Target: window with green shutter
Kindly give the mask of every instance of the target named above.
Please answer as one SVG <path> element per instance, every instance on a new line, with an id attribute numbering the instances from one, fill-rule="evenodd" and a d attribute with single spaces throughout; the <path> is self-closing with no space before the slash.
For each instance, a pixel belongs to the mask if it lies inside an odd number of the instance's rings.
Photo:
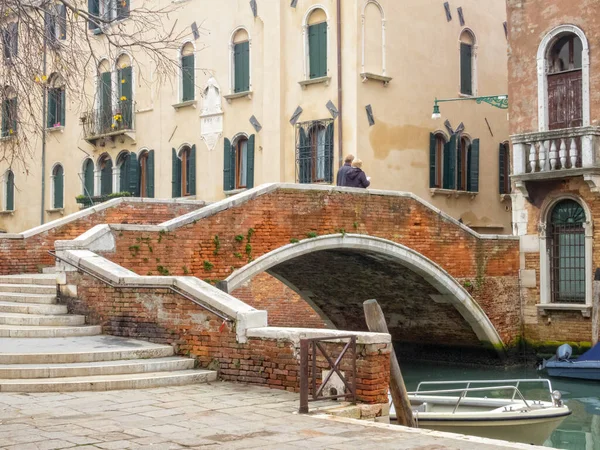
<path id="1" fill-rule="evenodd" d="M 182 56 L 181 60 L 182 82 L 182 96 L 181 101 L 183 102 L 190 101 L 195 99 L 195 57 L 192 53 L 191 55 Z"/>
<path id="2" fill-rule="evenodd" d="M 144 180 L 145 192 L 145 196 L 150 198 L 154 198 L 155 194 L 155 180 L 154 182 L 155 173 L 154 150 L 150 150 L 146 155 L 146 163 Z"/>
<path id="3" fill-rule="evenodd" d="M 317 24 L 308 26 L 309 70 L 309 75 L 310 79 L 319 78 L 327 76 L 327 22 Z"/>
<path id="4" fill-rule="evenodd" d="M 234 93 L 246 92 L 250 90 L 250 52 L 249 41 L 234 44 Z"/>
<path id="5" fill-rule="evenodd" d="M 469 149 L 468 170 L 467 187 L 467 191 L 472 192 L 479 192 L 479 163 L 480 143 L 480 139 L 474 139 Z"/>
<path id="6" fill-rule="evenodd" d="M 176 148 L 172 148 L 172 197 L 175 198 L 181 197 L 182 177 L 182 166 L 181 161 L 177 154 Z"/>
<path id="7" fill-rule="evenodd" d="M 12 170 L 8 170 L 5 176 L 5 211 L 12 211 L 15 209 L 14 198 L 14 174 Z"/>
<path id="8" fill-rule="evenodd" d="M 232 146 L 231 141 L 225 137 L 224 142 L 224 153 L 223 186 L 223 191 L 232 191 L 235 187 L 235 150 Z"/>
<path id="9" fill-rule="evenodd" d="M 100 195 L 105 196 L 113 193 L 113 182 L 112 171 L 113 165 L 112 161 L 108 155 L 104 155 L 101 159 L 99 165 L 101 173 L 100 176 Z"/>
<path id="10" fill-rule="evenodd" d="M 116 0 L 116 19 L 119 20 L 129 17 L 130 13 L 130 0 Z"/>
<path id="11" fill-rule="evenodd" d="M 133 99 L 132 70 L 131 66 L 120 68 L 117 73 L 118 87 L 118 108 L 117 112 L 120 116 L 120 120 L 117 126 L 122 129 L 133 129 L 133 108 L 134 104 Z"/>
<path id="12" fill-rule="evenodd" d="M 13 22 L 6 25 L 5 26 L 2 31 L 3 51 L 4 60 L 8 61 L 16 57 L 18 53 L 18 22 Z"/>
<path id="13" fill-rule="evenodd" d="M 297 125 L 296 140 L 296 166 L 298 183 L 315 183 L 320 182 L 331 183 L 333 179 L 334 143 L 334 127 L 333 120 L 321 120 L 301 123 Z"/>
<path id="14" fill-rule="evenodd" d="M 456 168 L 458 144 L 457 134 L 453 134 L 451 137 L 449 142 L 444 145 L 443 158 L 443 181 L 442 188 L 445 189 L 455 190 L 457 186 L 456 179 Z"/>
<path id="15" fill-rule="evenodd" d="M 511 193 L 510 176 L 510 166 L 509 143 L 507 142 L 499 144 L 499 193 L 502 195 Z"/>
<path id="16" fill-rule="evenodd" d="M 84 180 L 83 186 L 84 190 L 83 195 L 90 197 L 94 195 L 94 164 L 91 159 L 87 159 L 84 164 L 84 168 L 83 172 Z"/>
<path id="17" fill-rule="evenodd" d="M 2 106 L 2 122 L 1 133 L 2 137 L 7 137 L 16 134 L 17 130 L 17 98 L 15 97 L 3 99 Z"/>
<path id="18" fill-rule="evenodd" d="M 65 126 L 65 88 L 52 88 L 48 90 L 48 99 L 47 122 L 47 128 L 51 128 L 61 126 Z"/>
<path id="19" fill-rule="evenodd" d="M 64 207 L 64 170 L 61 164 L 57 164 L 54 168 L 52 173 L 53 189 L 53 209 L 59 209 Z"/>
<path id="20" fill-rule="evenodd" d="M 98 83 L 99 111 L 99 133 L 112 131 L 111 125 L 113 124 L 112 97 L 112 76 L 111 72 L 104 72 L 100 74 Z"/>
<path id="21" fill-rule="evenodd" d="M 100 0 L 88 0 L 88 10 L 89 18 L 88 25 L 89 29 L 93 30 L 99 28 L 99 21 L 98 19 L 100 11 Z"/>
<path id="22" fill-rule="evenodd" d="M 461 84 L 460 82 L 461 89 L 461 93 L 467 95 L 473 95 L 472 70 L 472 46 L 468 44 L 462 43 L 460 45 L 460 64 Z"/>

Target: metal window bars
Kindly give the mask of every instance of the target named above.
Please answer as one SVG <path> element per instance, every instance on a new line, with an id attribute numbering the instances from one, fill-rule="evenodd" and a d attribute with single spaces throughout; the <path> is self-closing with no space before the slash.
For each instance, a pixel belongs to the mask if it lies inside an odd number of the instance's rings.
<path id="1" fill-rule="evenodd" d="M 296 178 L 299 183 L 333 183 L 334 137 L 333 129 L 334 120 L 332 119 L 309 121 L 296 124 L 296 142 L 295 146 L 296 152 Z"/>

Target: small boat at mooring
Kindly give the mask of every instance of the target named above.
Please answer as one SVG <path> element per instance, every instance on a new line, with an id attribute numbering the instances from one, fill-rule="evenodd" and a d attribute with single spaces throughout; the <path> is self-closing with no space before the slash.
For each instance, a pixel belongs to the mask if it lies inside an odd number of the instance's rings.
<path id="1" fill-rule="evenodd" d="M 540 369 L 546 369 L 549 375 L 555 377 L 563 377 L 590 380 L 600 380 L 600 342 L 582 355 L 575 359 L 571 359 L 572 349 L 568 344 L 561 345 L 557 350 L 556 355 L 550 359 L 543 362 Z"/>
<path id="2" fill-rule="evenodd" d="M 554 430 L 572 412 L 562 403 L 560 391 L 553 391 L 550 381 L 546 379 L 517 379 L 513 380 L 485 380 L 420 382 L 416 391 L 408 393 L 417 427 L 435 430 L 540 445 L 546 441 Z M 390 418 L 395 420 L 396 416 L 393 403 L 390 408 Z M 527 388 L 528 398 L 521 391 Z"/>

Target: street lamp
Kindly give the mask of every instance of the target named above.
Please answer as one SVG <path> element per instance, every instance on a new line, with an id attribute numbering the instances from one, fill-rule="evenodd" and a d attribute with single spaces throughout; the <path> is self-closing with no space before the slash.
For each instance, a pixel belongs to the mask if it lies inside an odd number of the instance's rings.
<path id="1" fill-rule="evenodd" d="M 494 96 L 471 97 L 467 97 L 444 99 L 435 99 L 434 104 L 433 110 L 432 119 L 437 119 L 441 118 L 439 103 L 445 102 L 466 101 L 474 101 L 478 104 L 485 103 L 491 104 L 490 105 L 500 109 L 508 109 L 508 95 L 496 95 Z"/>

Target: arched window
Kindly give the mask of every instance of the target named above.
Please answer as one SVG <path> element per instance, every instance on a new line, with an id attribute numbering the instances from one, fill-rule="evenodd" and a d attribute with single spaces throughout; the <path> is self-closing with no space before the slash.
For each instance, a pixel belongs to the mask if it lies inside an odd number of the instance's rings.
<path id="1" fill-rule="evenodd" d="M 6 137 L 12 136 L 16 134 L 18 125 L 17 104 L 17 94 L 11 87 L 7 86 L 2 90 L 2 109 L 1 113 L 2 117 L 1 136 Z"/>
<path id="2" fill-rule="evenodd" d="M 112 174 L 113 170 L 113 164 L 109 154 L 105 154 L 100 157 L 98 164 L 98 169 L 100 173 L 100 187 L 99 192 L 101 196 L 105 196 L 113 193 L 113 178 Z"/>
<path id="3" fill-rule="evenodd" d="M 139 196 L 143 198 L 147 197 L 152 198 L 154 197 L 154 150 L 140 152 L 139 160 L 140 188 Z"/>
<path id="4" fill-rule="evenodd" d="M 310 11 L 306 19 L 305 27 L 306 41 L 305 45 L 307 56 L 307 68 L 308 78 L 311 79 L 326 77 L 328 73 L 328 27 L 327 16 L 324 10 L 320 8 L 316 8 Z"/>
<path id="5" fill-rule="evenodd" d="M 47 115 L 47 128 L 64 127 L 65 125 L 65 106 L 66 101 L 65 92 L 65 86 L 64 79 L 59 74 L 55 73 L 49 77 L 49 81 Z"/>
<path id="6" fill-rule="evenodd" d="M 139 168 L 137 158 L 135 153 L 123 151 L 119 156 L 117 160 L 117 165 L 119 169 L 119 192 L 129 192 L 134 197 L 139 197 Z"/>
<path id="7" fill-rule="evenodd" d="M 476 44 L 475 35 L 470 30 L 464 29 L 460 36 L 460 93 L 464 95 L 476 95 Z"/>
<path id="8" fill-rule="evenodd" d="M 83 166 L 83 173 L 82 175 L 83 181 L 82 185 L 83 189 L 83 195 L 87 197 L 88 196 L 90 197 L 94 195 L 94 165 L 92 160 L 89 158 L 84 161 Z"/>
<path id="9" fill-rule="evenodd" d="M 234 93 L 241 93 L 251 91 L 250 60 L 250 38 L 246 29 L 240 28 L 233 33 L 230 46 L 231 52 L 231 61 L 232 71 L 231 88 Z"/>
<path id="10" fill-rule="evenodd" d="M 107 133 L 113 130 L 113 98 L 112 73 L 108 60 L 102 60 L 98 66 L 97 91 L 96 95 L 97 99 L 97 119 L 95 122 L 95 130 L 97 134 Z"/>
<path id="11" fill-rule="evenodd" d="M 192 43 L 188 42 L 181 49 L 180 65 L 181 67 L 181 102 L 191 101 L 195 99 L 195 51 Z"/>
<path id="12" fill-rule="evenodd" d="M 510 148 L 508 142 L 500 143 L 499 150 L 499 193 L 502 195 L 511 193 L 510 174 Z"/>
<path id="13" fill-rule="evenodd" d="M 15 186 L 14 175 L 13 171 L 9 169 L 5 172 L 4 179 L 4 211 L 14 211 L 15 207 L 14 194 L 15 196 Z"/>
<path id="14" fill-rule="evenodd" d="M 582 54 L 583 48 L 581 40 L 575 34 L 567 33 L 558 38 L 551 47 L 548 56 L 548 96 L 549 130 L 582 126 Z"/>
<path id="15" fill-rule="evenodd" d="M 544 37 L 538 49 L 537 60 L 539 116 L 539 130 L 542 131 L 590 125 L 590 62 L 588 41 L 583 31 L 574 25 L 562 25 L 555 28 Z"/>
<path id="16" fill-rule="evenodd" d="M 196 194 L 196 145 L 191 146 L 185 145 L 178 152 L 172 148 L 172 194 L 173 198 L 194 195 Z"/>
<path id="17" fill-rule="evenodd" d="M 334 134 L 333 121 L 312 121 L 298 124 L 296 161 L 298 178 L 300 183 L 320 183 L 318 182 L 331 183 L 333 180 L 333 162 Z"/>
<path id="18" fill-rule="evenodd" d="M 447 143 L 447 138 L 442 132 L 430 133 L 430 188 L 442 188 L 443 180 L 443 172 L 444 150 Z"/>
<path id="19" fill-rule="evenodd" d="M 133 128 L 133 109 L 134 105 L 133 98 L 133 84 L 131 60 L 128 55 L 122 54 L 117 60 L 117 107 L 113 118 L 115 127 L 117 129 L 129 130 Z"/>
<path id="20" fill-rule="evenodd" d="M 52 174 L 52 207 L 55 209 L 59 209 L 64 208 L 64 172 L 63 168 L 61 164 L 56 164 L 53 169 Z"/>
<path id="21" fill-rule="evenodd" d="M 550 251 L 551 299 L 552 303 L 586 303 L 586 277 L 585 232 L 584 225 L 586 217 L 583 207 L 577 202 L 570 199 L 566 199 L 559 202 L 555 205 L 550 214 L 550 226 L 548 238 L 548 244 Z"/>
<path id="22" fill-rule="evenodd" d="M 383 9 L 377 0 L 367 0 L 365 4 L 362 16 L 362 73 L 369 73 L 386 76 L 386 69 L 385 38 L 386 34 L 385 23 L 385 17 Z"/>
<path id="23" fill-rule="evenodd" d="M 224 160 L 224 191 L 228 191 L 236 189 L 252 188 L 254 185 L 254 163 L 255 141 L 255 134 L 248 137 L 244 134 L 240 134 L 230 143 L 229 139 L 225 139 Z"/>

